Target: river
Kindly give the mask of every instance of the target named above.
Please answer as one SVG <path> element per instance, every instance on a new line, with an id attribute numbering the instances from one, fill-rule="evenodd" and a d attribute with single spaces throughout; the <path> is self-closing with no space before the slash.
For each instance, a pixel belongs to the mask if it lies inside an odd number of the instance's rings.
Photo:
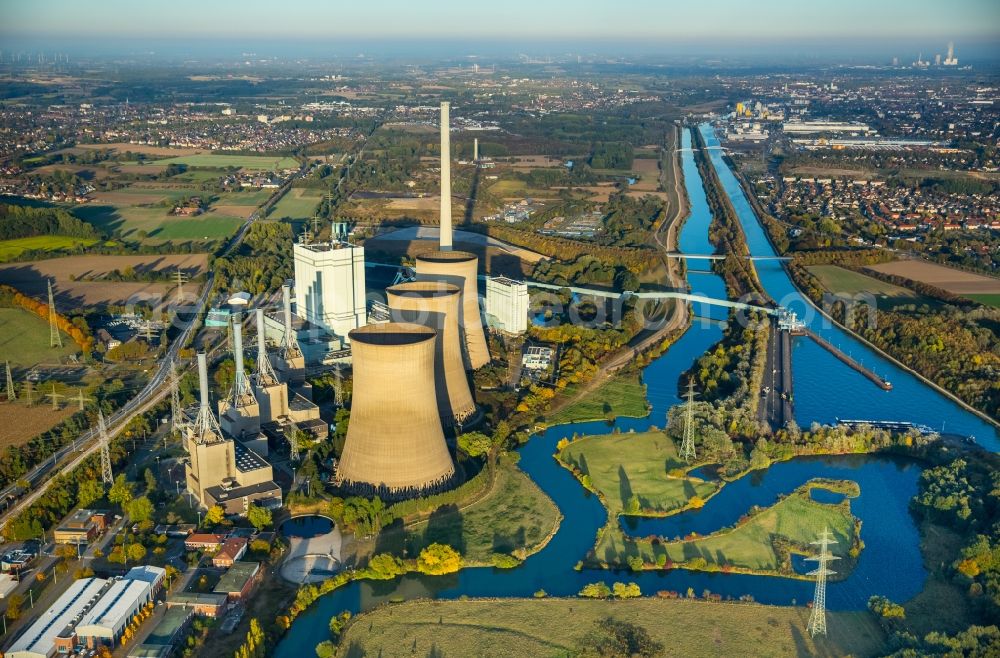
<path id="1" fill-rule="evenodd" d="M 590 582 L 636 581 L 647 596 L 659 590 L 708 590 L 726 596 L 752 595 L 759 602 L 774 604 L 803 604 L 811 600 L 813 585 L 809 581 L 738 574 L 708 574 L 677 569 L 666 572 L 620 573 L 598 570 L 575 571 L 574 566 L 593 546 L 597 531 L 608 521 L 604 507 L 552 458 L 558 440 L 572 435 L 645 430 L 652 425 L 663 426 L 667 409 L 681 401 L 677 397 L 679 375 L 723 335 L 720 322 L 696 322 L 665 354 L 646 367 L 642 376 L 653 411 L 643 419 L 620 418 L 612 424 L 601 422 L 577 423 L 555 427 L 533 437 L 520 450 L 520 466 L 552 499 L 565 517 L 549 545 L 512 571 L 473 567 L 444 577 L 406 576 L 393 581 L 352 583 L 324 597 L 299 617 L 274 652 L 277 658 L 311 657 L 316 644 L 328 638 L 328 620 L 345 609 L 356 613 L 385 601 L 421 597 L 529 597 L 541 589 L 552 596 L 572 596 Z M 863 609 L 872 594 L 880 594 L 901 602 L 919 593 L 927 576 L 921 561 L 918 532 L 907 507 L 916 490 L 920 468 L 910 461 L 868 456 L 798 458 L 746 476 L 728 485 L 703 508 L 664 519 L 630 520 L 626 526 L 642 534 L 650 527 L 671 537 L 691 530 L 706 533 L 732 523 L 752 505 L 766 506 L 814 476 L 858 481 L 862 494 L 851 502 L 853 513 L 861 519 L 865 548 L 851 574 L 829 584 L 827 604 L 830 609 Z M 797 339 L 795 350 L 796 399 L 799 424 L 877 414 L 939 426 L 941 418 L 930 422 L 933 409 L 947 415 L 949 429 L 987 438 L 987 425 L 915 379 L 885 368 L 898 388 L 886 395 L 818 347 Z M 690 134 L 684 132 L 682 164 L 691 211 L 679 238 L 681 250 L 690 253 L 712 253 L 707 233 L 711 217 L 691 150 Z M 714 162 L 755 250 L 771 249 L 735 179 L 720 158 Z M 723 281 L 710 271 L 707 261 L 691 261 L 688 266 L 689 280 L 694 292 L 719 297 L 726 295 Z M 778 300 L 786 298 L 793 288 L 777 261 L 757 262 L 765 288 Z M 717 320 L 726 318 L 725 309 L 696 305 L 695 314 Z M 918 397 L 895 405 L 900 389 Z M 831 392 L 830 386 L 859 388 L 856 393 Z M 702 130 L 710 144 L 718 144 L 710 127 Z M 834 336 L 843 345 L 850 337 Z M 875 408 L 871 400 L 883 395 Z M 829 338 L 833 332 L 819 328 Z"/>

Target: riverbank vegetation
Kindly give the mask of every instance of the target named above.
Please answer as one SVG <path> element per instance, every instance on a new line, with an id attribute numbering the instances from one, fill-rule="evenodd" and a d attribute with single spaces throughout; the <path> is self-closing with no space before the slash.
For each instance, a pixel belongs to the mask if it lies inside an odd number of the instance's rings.
<path id="1" fill-rule="evenodd" d="M 861 552 L 860 523 L 851 513 L 849 498 L 860 494 L 857 485 L 852 482 L 814 480 L 797 489 L 768 508 L 752 508 L 733 526 L 702 537 L 694 533 L 682 538 L 669 539 L 658 537 L 637 538 L 626 536 L 618 524 L 610 524 L 602 532 L 591 559 L 603 568 L 666 569 L 681 567 L 694 570 L 748 573 L 801 577 L 793 568 L 791 554 L 811 555 L 815 550 L 809 545 L 826 528 L 838 543 L 831 552 L 843 558 L 839 572 L 850 573 L 850 560 Z M 815 488 L 845 493 L 845 499 L 836 504 L 819 503 L 811 498 L 811 491 Z"/>
<path id="2" fill-rule="evenodd" d="M 338 656 L 363 656 L 396 655 L 402 646 L 415 655 L 473 656 L 477 657 L 567 655 L 663 655 L 644 653 L 642 647 L 669 647 L 669 654 L 708 658 L 746 653 L 748 647 L 767 648 L 767 655 L 874 655 L 882 648 L 883 636 L 877 624 L 864 612 L 828 612 L 829 636 L 815 642 L 804 630 L 810 611 L 803 607 L 774 607 L 751 604 L 713 603 L 690 599 L 647 598 L 616 600 L 542 598 L 522 599 L 443 601 L 420 600 L 386 606 L 353 618 L 342 636 Z M 626 648 L 624 652 L 601 654 L 593 652 L 609 635 L 618 639 L 613 646 Z"/>
<path id="3" fill-rule="evenodd" d="M 601 420 L 613 421 L 616 417 L 644 417 L 649 413 L 650 407 L 646 400 L 646 385 L 642 383 L 640 374 L 629 371 L 615 376 L 595 390 L 588 392 L 578 399 L 559 410 L 546 416 L 546 424 L 550 425 Z M 565 386 L 562 395 L 568 399 L 575 399 L 582 387 L 579 383 Z"/>
<path id="4" fill-rule="evenodd" d="M 641 433 L 621 433 L 599 436 L 588 436 L 571 441 L 561 440 L 556 457 L 561 464 L 573 472 L 585 488 L 597 494 L 609 512 L 609 523 L 615 522 L 618 514 L 661 516 L 684 509 L 700 506 L 719 489 L 719 482 L 688 474 L 691 467 L 679 459 L 675 443 L 660 429 Z"/>

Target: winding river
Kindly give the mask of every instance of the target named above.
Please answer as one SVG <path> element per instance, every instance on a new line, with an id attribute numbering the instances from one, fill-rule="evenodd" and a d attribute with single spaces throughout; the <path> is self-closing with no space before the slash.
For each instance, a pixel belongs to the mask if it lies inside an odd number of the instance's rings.
<path id="1" fill-rule="evenodd" d="M 315 645 L 328 638 L 328 619 L 343 610 L 362 611 L 385 601 L 419 597 L 529 597 L 541 589 L 553 596 L 574 596 L 586 583 L 636 581 L 647 596 L 659 590 L 708 590 L 726 596 L 752 595 L 759 603 L 802 604 L 812 599 L 811 581 L 738 574 L 708 574 L 677 569 L 666 572 L 620 573 L 595 570 L 576 571 L 573 567 L 594 544 L 597 531 L 608 521 L 604 507 L 552 458 L 558 440 L 574 435 L 648 429 L 650 425 L 664 426 L 666 410 L 676 403 L 679 375 L 723 335 L 720 323 L 697 321 L 670 349 L 642 372 L 652 410 L 645 419 L 620 418 L 612 424 L 601 422 L 577 423 L 551 428 L 520 447 L 520 467 L 550 496 L 565 517 L 550 543 L 516 569 L 471 568 L 442 577 L 406 576 L 393 581 L 352 583 L 322 598 L 297 619 L 274 653 L 277 658 L 312 657 Z M 853 513 L 861 519 L 865 549 L 850 576 L 829 584 L 827 604 L 831 609 L 862 609 L 873 593 L 903 602 L 921 591 L 926 575 L 921 559 L 917 529 L 908 512 L 908 502 L 916 491 L 920 468 L 910 461 L 870 456 L 795 458 L 729 484 L 701 509 L 662 519 L 629 520 L 625 526 L 637 534 L 658 533 L 671 537 L 694 531 L 705 534 L 732 523 L 752 505 L 766 506 L 814 476 L 857 481 L 862 494 L 851 502 Z M 905 372 L 889 364 L 839 329 L 824 327 L 796 291 L 778 261 L 758 261 L 757 265 L 763 285 L 774 298 L 808 319 L 813 329 L 865 359 L 894 382 L 894 390 L 886 394 L 810 341 L 798 338 L 793 349 L 797 419 L 801 425 L 860 417 L 908 420 L 937 427 L 947 418 L 949 431 L 972 435 L 993 450 L 1000 446 L 994 428 Z M 707 234 L 711 217 L 691 150 L 690 134 L 684 132 L 682 164 L 691 211 L 679 238 L 682 252 L 712 253 Z M 711 158 L 734 204 L 755 256 L 773 252 L 739 185 L 716 149 Z M 724 283 L 701 260 L 687 265 L 692 291 L 718 297 L 725 296 Z M 724 321 L 724 309 L 695 306 L 695 315 Z M 710 126 L 700 128 L 709 145 L 719 145 Z"/>

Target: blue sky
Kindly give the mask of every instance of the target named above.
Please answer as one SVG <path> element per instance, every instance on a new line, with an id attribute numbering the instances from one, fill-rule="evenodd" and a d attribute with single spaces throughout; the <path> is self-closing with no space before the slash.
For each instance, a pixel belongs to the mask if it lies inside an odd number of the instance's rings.
<path id="1" fill-rule="evenodd" d="M 257 39 L 277 41 L 350 40 L 455 40 L 587 42 L 661 42 L 665 47 L 736 41 L 751 43 L 820 40 L 826 42 L 886 39 L 890 41 L 944 44 L 949 40 L 988 47 L 1000 44 L 1000 0 L 766 0 L 696 0 L 570 1 L 540 0 L 436 0 L 127 0 L 0 0 L 0 44 L 67 36 L 78 38 L 171 38 L 238 41 Z"/>

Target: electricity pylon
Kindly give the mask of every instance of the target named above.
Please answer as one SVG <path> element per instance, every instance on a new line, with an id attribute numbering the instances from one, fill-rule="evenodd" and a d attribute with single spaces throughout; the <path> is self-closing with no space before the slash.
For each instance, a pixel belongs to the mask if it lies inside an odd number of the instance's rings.
<path id="1" fill-rule="evenodd" d="M 178 268 L 175 272 L 175 282 L 177 287 L 177 291 L 176 295 L 178 300 L 183 300 L 183 285 L 186 281 L 186 275 Z"/>
<path id="2" fill-rule="evenodd" d="M 52 401 L 52 411 L 59 411 L 59 399 L 65 397 L 65 396 L 56 392 L 54 381 L 51 385 L 52 389 L 51 393 L 46 394 L 46 397 L 49 397 Z"/>
<path id="3" fill-rule="evenodd" d="M 33 383 L 28 379 L 25 383 L 24 390 L 27 405 L 32 406 L 34 402 L 33 399 Z"/>
<path id="4" fill-rule="evenodd" d="M 694 399 L 693 378 L 688 383 L 687 402 L 685 412 L 685 420 L 684 433 L 681 448 L 681 457 L 686 463 L 690 463 L 696 459 L 696 452 L 694 444 L 694 421 L 693 417 L 694 407 Z"/>
<path id="5" fill-rule="evenodd" d="M 821 634 L 826 636 L 827 632 L 825 609 L 827 576 L 837 573 L 827 568 L 827 563 L 840 558 L 829 553 L 829 545 L 836 544 L 829 532 L 825 527 L 818 541 L 810 542 L 821 547 L 818 555 L 806 558 L 808 560 L 817 562 L 817 568 L 807 574 L 816 576 L 816 582 L 813 606 L 807 628 L 812 637 Z"/>
<path id="6" fill-rule="evenodd" d="M 100 458 L 102 474 L 102 480 L 105 485 L 111 486 L 114 481 L 111 464 L 109 442 L 107 431 L 104 419 L 103 412 L 99 410 L 98 421 L 98 427 L 100 447 Z"/>
<path id="7" fill-rule="evenodd" d="M 6 387 L 7 397 L 8 401 L 16 401 L 16 394 L 14 388 L 11 369 L 10 366 L 9 361 L 5 361 L 6 371 Z"/>
<path id="8" fill-rule="evenodd" d="M 300 460 L 299 438 L 299 431 L 297 425 L 292 421 L 289 425 L 289 434 L 290 454 L 289 456 L 290 460 L 296 461 Z"/>
<path id="9" fill-rule="evenodd" d="M 58 329 L 57 316 L 55 305 L 51 279 L 47 281 L 48 285 L 48 310 L 50 330 L 50 347 L 62 347 L 62 340 Z"/>
<path id="10" fill-rule="evenodd" d="M 78 401 L 79 407 L 79 411 L 84 411 L 86 402 L 93 401 L 93 399 L 85 396 L 82 388 L 78 390 L 78 395 L 75 399 Z"/>

